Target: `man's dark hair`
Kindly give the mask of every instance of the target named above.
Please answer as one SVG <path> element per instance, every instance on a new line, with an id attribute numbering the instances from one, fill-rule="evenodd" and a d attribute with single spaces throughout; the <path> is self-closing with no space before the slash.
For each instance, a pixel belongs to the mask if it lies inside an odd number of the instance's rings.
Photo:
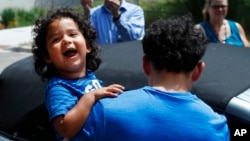
<path id="1" fill-rule="evenodd" d="M 187 73 L 193 70 L 194 68 L 201 59 L 205 53 L 206 49 L 206 45 L 208 41 L 204 33 L 199 29 L 195 29 L 192 20 L 191 14 L 187 14 L 185 15 L 180 15 L 172 17 L 166 20 L 161 19 L 156 21 L 149 26 L 146 30 L 145 35 L 142 42 L 144 54 L 151 60 L 153 65 L 155 69 L 159 71 L 164 70 L 171 72 L 178 72 L 176 73 L 182 72 Z"/>
<path id="2" fill-rule="evenodd" d="M 46 45 L 46 37 L 48 30 L 49 25 L 54 21 L 58 19 L 65 18 L 71 18 L 78 26 L 80 31 L 83 35 L 86 41 L 87 46 L 91 48 L 91 52 L 87 54 L 86 59 L 86 68 L 89 70 L 95 71 L 99 66 L 101 62 L 101 60 L 98 55 L 99 51 L 98 45 L 95 43 L 96 37 L 97 39 L 97 34 L 95 30 L 91 25 L 89 21 L 89 17 L 85 16 L 84 15 L 80 13 L 74 12 L 74 10 L 67 7 L 62 7 L 58 8 L 52 9 L 47 12 L 47 15 L 36 20 L 35 25 L 33 29 L 33 37 L 34 43 L 33 41 L 32 51 L 35 61 L 35 71 L 43 78 L 41 79 L 46 79 L 56 75 L 56 70 L 53 64 L 47 64 L 44 59 L 47 55 L 48 57 L 48 53 Z"/>

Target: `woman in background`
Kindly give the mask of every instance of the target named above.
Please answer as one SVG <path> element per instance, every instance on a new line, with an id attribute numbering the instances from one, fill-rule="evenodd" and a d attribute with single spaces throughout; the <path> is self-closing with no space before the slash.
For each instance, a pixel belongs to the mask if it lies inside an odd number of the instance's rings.
<path id="1" fill-rule="evenodd" d="M 196 25 L 197 28 L 201 28 L 206 34 L 209 39 L 210 42 L 219 43 L 225 43 L 240 47 L 244 46 L 246 47 L 250 47 L 250 44 L 247 38 L 244 30 L 242 26 L 237 22 L 226 19 L 226 18 L 228 11 L 228 0 L 206 0 L 202 13 L 203 13 L 204 21 Z"/>

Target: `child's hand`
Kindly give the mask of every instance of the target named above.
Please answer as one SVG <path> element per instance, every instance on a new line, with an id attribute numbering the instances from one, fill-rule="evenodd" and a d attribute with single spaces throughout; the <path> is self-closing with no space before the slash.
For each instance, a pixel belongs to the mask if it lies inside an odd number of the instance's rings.
<path id="1" fill-rule="evenodd" d="M 97 101 L 102 98 L 107 97 L 117 97 L 118 94 L 123 92 L 124 88 L 122 85 L 117 84 L 114 84 L 110 85 L 106 87 L 99 88 L 90 92 L 90 93 L 94 94 L 95 98 L 95 101 Z"/>

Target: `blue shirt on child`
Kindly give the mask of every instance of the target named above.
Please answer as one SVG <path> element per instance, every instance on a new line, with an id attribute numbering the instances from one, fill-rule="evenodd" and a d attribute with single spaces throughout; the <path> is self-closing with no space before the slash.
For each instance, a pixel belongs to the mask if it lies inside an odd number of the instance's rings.
<path id="1" fill-rule="evenodd" d="M 73 79 L 66 79 L 59 77 L 54 77 L 50 79 L 47 85 L 45 93 L 45 104 L 47 108 L 49 116 L 50 121 L 51 121 L 58 116 L 63 115 L 65 115 L 68 111 L 74 107 L 82 96 L 86 93 L 92 90 L 102 87 L 102 81 L 98 80 L 94 74 L 93 72 L 87 71 L 86 76 L 81 78 Z M 63 139 L 56 131 L 56 136 L 59 140 L 63 140 Z M 82 139 L 78 139 L 76 140 L 80 140 Z"/>

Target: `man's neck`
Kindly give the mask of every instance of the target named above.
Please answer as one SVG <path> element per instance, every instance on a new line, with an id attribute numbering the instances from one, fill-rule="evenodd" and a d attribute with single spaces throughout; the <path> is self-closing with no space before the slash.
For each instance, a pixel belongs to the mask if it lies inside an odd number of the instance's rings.
<path id="1" fill-rule="evenodd" d="M 157 89 L 164 91 L 182 92 L 186 92 L 190 90 L 192 82 L 189 76 L 183 73 L 164 72 L 163 72 L 153 73 L 149 76 L 149 85 Z"/>

